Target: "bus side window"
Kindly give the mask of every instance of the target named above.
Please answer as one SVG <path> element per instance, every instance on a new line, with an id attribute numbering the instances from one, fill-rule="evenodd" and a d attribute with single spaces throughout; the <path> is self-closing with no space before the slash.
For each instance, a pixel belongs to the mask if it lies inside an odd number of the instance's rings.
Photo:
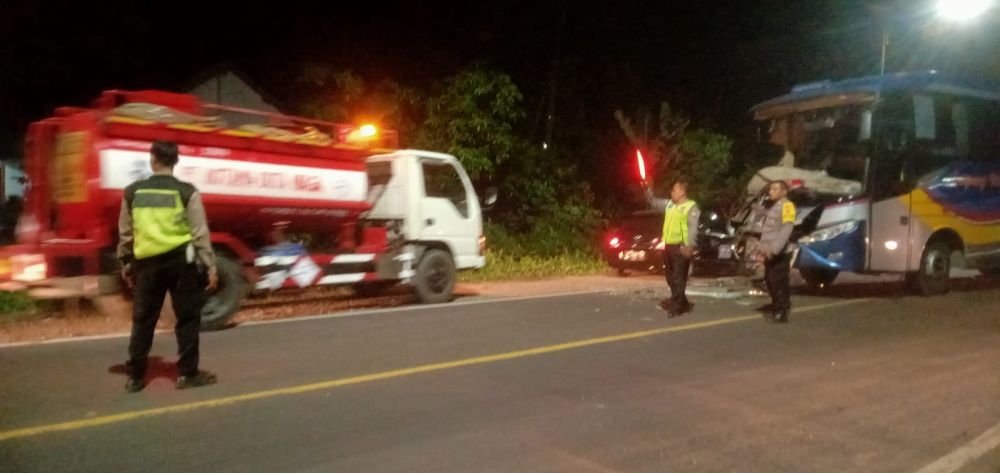
<path id="1" fill-rule="evenodd" d="M 903 194 L 909 191 L 905 186 L 903 171 L 903 162 L 906 155 L 911 151 L 914 132 L 914 117 L 913 104 L 909 97 L 897 95 L 887 95 L 882 97 L 874 112 L 873 119 L 873 134 L 875 141 L 873 148 L 874 158 L 871 162 L 871 176 L 870 187 L 874 198 L 881 199 Z"/>
<path id="2" fill-rule="evenodd" d="M 961 151 L 960 142 L 966 143 L 966 153 L 968 149 L 968 116 L 964 106 L 949 96 L 917 94 L 913 96 L 916 137 L 914 149 L 906 155 L 905 180 L 909 183 L 914 183 L 924 176 L 957 160 L 968 158 Z M 963 123 L 960 131 L 956 125 L 956 118 Z M 958 138 L 958 131 L 965 133 L 964 137 Z"/>
<path id="3" fill-rule="evenodd" d="M 1000 162 L 1000 103 L 982 100 L 970 100 L 967 105 L 969 135 L 968 139 L 969 157 L 972 161 Z"/>

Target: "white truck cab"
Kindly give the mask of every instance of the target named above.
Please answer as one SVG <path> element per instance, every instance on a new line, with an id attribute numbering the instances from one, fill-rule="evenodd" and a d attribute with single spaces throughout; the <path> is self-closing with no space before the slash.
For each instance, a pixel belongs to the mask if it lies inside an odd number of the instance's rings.
<path id="1" fill-rule="evenodd" d="M 372 156 L 367 159 L 369 186 L 369 201 L 374 205 L 365 218 L 369 221 L 384 223 L 401 243 L 411 248 L 414 254 L 415 285 L 419 295 L 422 279 L 431 279 L 427 283 L 453 284 L 453 270 L 482 268 L 485 264 L 482 210 L 477 195 L 465 170 L 453 155 L 419 150 L 399 150 L 391 153 Z M 421 274 L 422 263 L 433 267 L 429 276 Z M 451 292 L 443 287 L 431 288 L 433 293 Z M 437 261 L 423 263 L 429 258 Z"/>

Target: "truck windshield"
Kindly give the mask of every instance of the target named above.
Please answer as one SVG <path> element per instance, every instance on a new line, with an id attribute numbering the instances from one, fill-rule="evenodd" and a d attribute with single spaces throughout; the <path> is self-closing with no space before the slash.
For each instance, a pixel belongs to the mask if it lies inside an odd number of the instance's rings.
<path id="1" fill-rule="evenodd" d="M 828 108 L 793 114 L 789 119 L 788 149 L 794 156 L 794 166 L 806 170 L 824 172 L 831 177 L 863 183 L 865 179 L 866 161 L 866 147 L 860 138 L 862 127 L 863 107 L 846 107 Z"/>

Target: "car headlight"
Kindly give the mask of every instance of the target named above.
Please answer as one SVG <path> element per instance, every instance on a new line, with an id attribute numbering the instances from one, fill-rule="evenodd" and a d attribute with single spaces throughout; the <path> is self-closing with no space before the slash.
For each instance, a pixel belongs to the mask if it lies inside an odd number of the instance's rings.
<path id="1" fill-rule="evenodd" d="M 853 231 L 857 229 L 859 225 L 859 221 L 852 221 L 834 225 L 820 229 L 800 239 L 798 243 L 807 244 L 822 241 L 826 241 L 831 240 L 839 236 Z"/>

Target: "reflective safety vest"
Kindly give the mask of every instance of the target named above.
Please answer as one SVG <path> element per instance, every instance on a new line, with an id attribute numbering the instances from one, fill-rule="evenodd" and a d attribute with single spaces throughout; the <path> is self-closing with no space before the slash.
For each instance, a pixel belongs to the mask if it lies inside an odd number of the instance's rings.
<path id="1" fill-rule="evenodd" d="M 671 204 L 665 210 L 662 241 L 666 244 L 680 244 L 689 245 L 694 243 L 688 241 L 688 215 L 690 211 L 696 204 L 693 200 L 688 200 L 680 204 Z"/>
<path id="2" fill-rule="evenodd" d="M 191 231 L 186 212 L 187 203 L 195 191 L 194 187 L 171 176 L 165 175 L 154 175 L 148 179 L 134 183 L 125 189 L 125 198 L 131 212 L 134 238 L 133 244 L 134 258 L 143 259 L 163 254 L 187 244 L 192 240 Z"/>

